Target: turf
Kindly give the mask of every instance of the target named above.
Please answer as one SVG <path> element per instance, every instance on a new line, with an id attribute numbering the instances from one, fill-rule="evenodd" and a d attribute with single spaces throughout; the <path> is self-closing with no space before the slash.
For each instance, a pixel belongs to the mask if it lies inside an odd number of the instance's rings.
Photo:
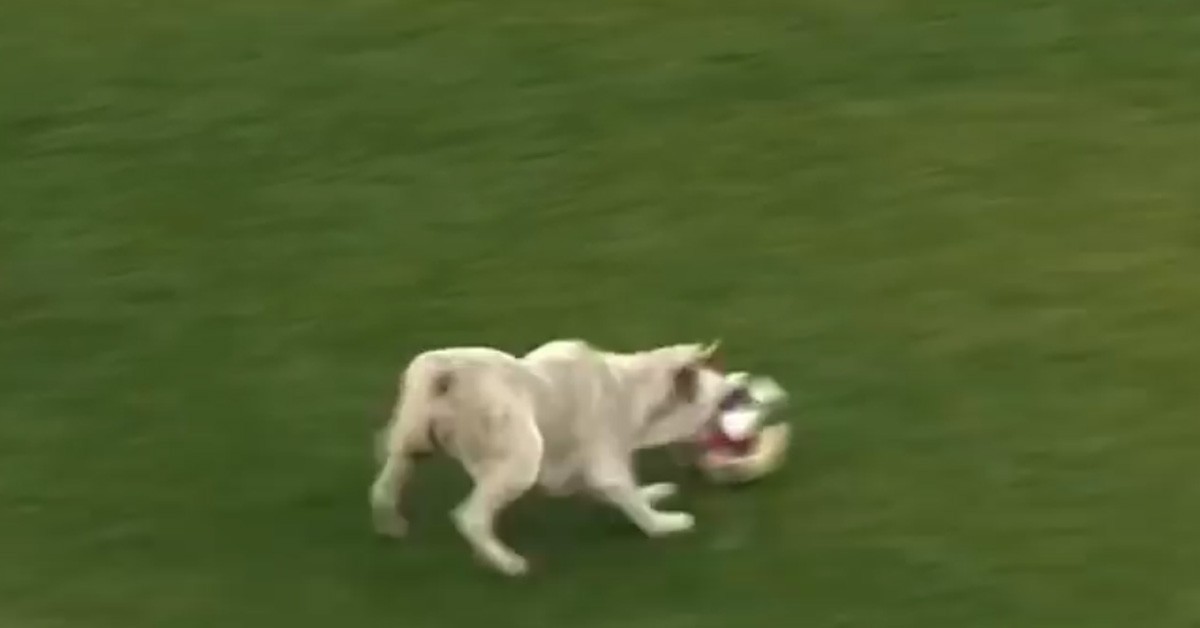
<path id="1" fill-rule="evenodd" d="M 1186 2 L 1083 0 L 636 1 L 300 0 L 5 0 L 0 21 L 0 626 L 6 628 L 406 626 L 711 628 L 735 625 L 889 628 L 1200 626 L 1200 395 L 1200 221 L 1200 13 Z M 418 349 L 447 344 L 491 344 L 518 352 L 554 335 L 585 336 L 615 349 L 723 336 L 731 364 L 776 375 L 794 391 L 795 461 L 774 481 L 736 492 L 692 487 L 682 503 L 699 515 L 691 537 L 651 543 L 603 508 L 528 499 L 506 523 L 506 533 L 535 564 L 531 580 L 509 583 L 477 568 L 444 519 L 466 484 L 452 466 L 430 464 L 417 479 L 413 539 L 396 545 L 373 538 L 366 523 L 370 433 L 385 418 L 399 368 Z"/>

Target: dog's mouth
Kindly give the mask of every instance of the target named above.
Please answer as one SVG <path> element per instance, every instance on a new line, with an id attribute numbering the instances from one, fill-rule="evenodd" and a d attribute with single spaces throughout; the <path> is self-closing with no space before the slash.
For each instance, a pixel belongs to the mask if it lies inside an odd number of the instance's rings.
<path id="1" fill-rule="evenodd" d="M 731 438 L 724 428 L 723 423 L 723 416 L 728 412 L 748 407 L 754 404 L 754 400 L 747 388 L 743 386 L 739 386 L 726 394 L 716 406 L 713 412 L 703 427 L 697 435 L 697 444 L 702 452 L 717 449 L 738 449 L 738 443 Z"/>

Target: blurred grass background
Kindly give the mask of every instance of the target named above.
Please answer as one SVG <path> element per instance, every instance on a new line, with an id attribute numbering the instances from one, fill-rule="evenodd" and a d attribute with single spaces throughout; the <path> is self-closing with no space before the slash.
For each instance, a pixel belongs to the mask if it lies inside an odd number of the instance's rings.
<path id="1" fill-rule="evenodd" d="M 6 0 L 0 8 L 0 626 L 18 628 L 358 625 L 689 628 L 783 623 L 827 627 L 1200 626 L 1200 485 L 1197 481 L 1200 272 L 1200 8 L 1181 1 L 1038 0 L 682 1 L 175 0 Z M 507 533 L 538 573 L 518 586 L 477 569 L 444 517 L 465 486 L 451 466 L 434 465 L 418 478 L 414 537 L 401 545 L 372 538 L 366 516 L 370 432 L 385 419 L 398 370 L 415 351 L 445 344 L 490 344 L 518 352 L 555 336 L 585 336 L 615 349 L 724 336 L 732 365 L 772 373 L 793 389 L 800 439 L 793 464 L 773 482 L 735 493 L 697 488 L 684 499 L 700 520 L 691 538 L 649 543 L 603 508 L 529 500 L 515 512 Z"/>

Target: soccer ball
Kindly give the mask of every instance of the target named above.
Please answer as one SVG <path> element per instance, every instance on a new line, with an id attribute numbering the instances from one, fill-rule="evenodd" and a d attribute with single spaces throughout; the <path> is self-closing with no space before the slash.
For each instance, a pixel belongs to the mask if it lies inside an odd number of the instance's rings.
<path id="1" fill-rule="evenodd" d="M 778 470 L 785 462 L 790 443 L 791 431 L 787 422 L 763 426 L 763 419 L 786 400 L 787 395 L 773 380 L 741 373 L 734 373 L 727 376 L 743 394 L 734 395 L 718 416 L 715 427 L 702 443 L 698 464 L 701 471 L 710 481 L 720 484 L 740 484 L 760 479 Z"/>
<path id="2" fill-rule="evenodd" d="M 704 476 L 711 482 L 724 485 L 749 483 L 763 478 L 777 471 L 785 463 L 790 443 L 791 431 L 788 423 L 776 423 L 763 428 L 755 435 L 740 445 L 737 450 L 719 449 L 709 449 L 702 452 L 698 465 Z"/>

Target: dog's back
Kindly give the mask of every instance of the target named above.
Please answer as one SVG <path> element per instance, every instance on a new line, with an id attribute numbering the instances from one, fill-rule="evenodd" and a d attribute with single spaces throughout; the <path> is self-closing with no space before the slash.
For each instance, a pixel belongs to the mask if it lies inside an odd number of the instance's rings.
<path id="1" fill-rule="evenodd" d="M 522 357 L 522 364 L 540 380 L 538 425 L 548 439 L 548 449 L 555 450 L 570 446 L 574 440 L 585 435 L 577 433 L 580 427 L 589 423 L 589 419 L 604 396 L 604 384 L 608 375 L 598 351 L 584 341 L 572 340 L 557 340 L 539 346 Z"/>

